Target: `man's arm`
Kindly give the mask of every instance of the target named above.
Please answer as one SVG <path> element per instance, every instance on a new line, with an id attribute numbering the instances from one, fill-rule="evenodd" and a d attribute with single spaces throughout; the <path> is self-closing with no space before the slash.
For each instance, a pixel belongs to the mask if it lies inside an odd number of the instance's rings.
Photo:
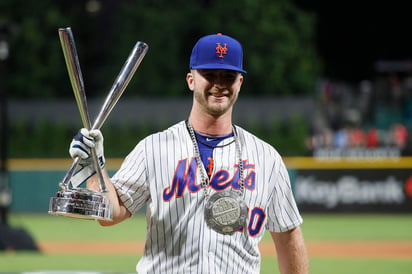
<path id="1" fill-rule="evenodd" d="M 119 198 L 116 191 L 106 170 L 107 169 L 103 169 L 102 171 L 105 183 L 109 192 L 103 193 L 109 200 L 111 205 L 113 205 L 113 221 L 103 221 L 99 220 L 100 225 L 105 226 L 110 226 L 121 222 L 130 217 L 131 213 L 127 209 Z M 87 182 L 87 188 L 93 190 L 100 191 L 98 182 L 97 175 L 93 175 Z"/>
<path id="2" fill-rule="evenodd" d="M 284 232 L 276 233 L 278 232 L 271 232 L 271 235 L 276 247 L 277 256 L 278 260 L 278 266 L 281 274 L 305 274 L 309 273 L 309 264 L 307 252 L 300 226 L 291 230 Z"/>

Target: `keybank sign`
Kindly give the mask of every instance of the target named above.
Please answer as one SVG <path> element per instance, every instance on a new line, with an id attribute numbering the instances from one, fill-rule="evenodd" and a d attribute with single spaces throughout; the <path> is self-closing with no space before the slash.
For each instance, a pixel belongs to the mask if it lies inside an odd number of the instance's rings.
<path id="1" fill-rule="evenodd" d="M 295 177 L 294 184 L 294 191 L 297 202 L 301 210 L 325 211 L 407 211 L 411 209 L 412 199 L 405 192 L 405 185 L 406 179 L 395 176 L 396 175 L 384 174 L 381 170 L 376 172 L 380 173 L 380 177 L 373 171 L 369 170 L 369 172 L 351 171 L 350 174 L 338 174 L 343 171 L 336 171 L 335 175 L 332 171 L 315 172 L 307 175 L 300 174 Z M 328 174 L 321 174 L 326 172 Z"/>

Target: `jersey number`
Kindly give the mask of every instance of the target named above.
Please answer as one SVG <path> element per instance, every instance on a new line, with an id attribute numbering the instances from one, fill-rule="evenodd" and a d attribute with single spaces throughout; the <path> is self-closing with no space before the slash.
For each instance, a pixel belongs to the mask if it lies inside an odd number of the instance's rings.
<path id="1" fill-rule="evenodd" d="M 256 207 L 252 209 L 248 226 L 248 231 L 251 236 L 253 236 L 258 235 L 262 228 L 262 226 L 266 217 L 265 213 L 264 212 L 261 208 Z M 244 227 L 243 227 L 238 231 L 243 231 Z"/>

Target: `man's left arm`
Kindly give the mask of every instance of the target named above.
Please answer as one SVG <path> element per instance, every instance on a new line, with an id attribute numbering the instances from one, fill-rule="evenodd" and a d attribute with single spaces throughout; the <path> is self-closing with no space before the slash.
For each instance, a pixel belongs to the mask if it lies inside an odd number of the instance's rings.
<path id="1" fill-rule="evenodd" d="M 281 274 L 305 274 L 309 273 L 309 263 L 308 256 L 303 236 L 300 227 L 297 227 L 293 229 L 285 232 L 271 232 L 271 235 L 276 247 L 278 265 Z"/>

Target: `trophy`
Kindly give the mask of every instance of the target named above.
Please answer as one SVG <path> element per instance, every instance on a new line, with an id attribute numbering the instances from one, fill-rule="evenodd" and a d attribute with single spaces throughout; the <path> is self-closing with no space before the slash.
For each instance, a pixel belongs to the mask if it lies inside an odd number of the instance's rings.
<path id="1" fill-rule="evenodd" d="M 148 50 L 148 44 L 138 41 L 135 45 L 114 82 L 105 101 L 98 114 L 94 123 L 92 125 L 89 117 L 83 80 L 73 34 L 70 27 L 65 28 L 58 28 L 59 36 L 70 80 L 83 125 L 86 129 L 100 129 L 122 94 L 141 62 Z M 110 203 L 109 200 L 103 193 L 107 192 L 107 188 L 98 161 L 94 147 L 91 151 L 91 155 L 97 175 L 100 191 L 96 191 L 85 188 L 69 188 L 70 180 L 77 169 L 80 161 L 79 157 L 75 158 L 70 168 L 59 185 L 62 189 L 56 193 L 56 196 L 50 199 L 49 209 L 48 213 L 52 215 L 57 215 L 75 218 L 101 220 L 112 220 L 113 207 Z"/>

